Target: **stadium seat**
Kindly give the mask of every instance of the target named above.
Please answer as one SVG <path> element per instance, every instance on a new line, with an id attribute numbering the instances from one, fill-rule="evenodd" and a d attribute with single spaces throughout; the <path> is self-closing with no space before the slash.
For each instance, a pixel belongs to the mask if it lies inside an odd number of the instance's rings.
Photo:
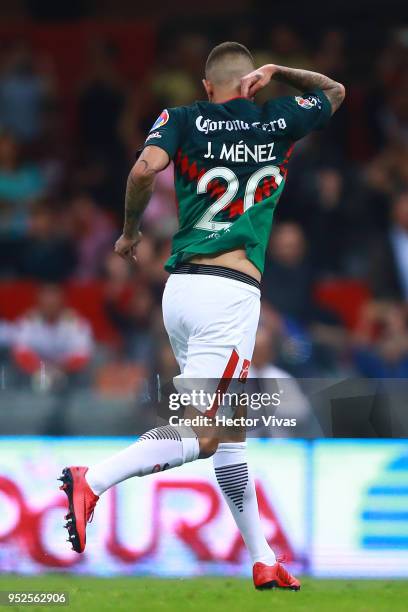
<path id="1" fill-rule="evenodd" d="M 364 282 L 353 279 L 336 279 L 334 280 L 325 280 L 317 283 L 314 290 L 314 297 L 316 301 L 320 306 L 330 310 L 337 314 L 341 320 L 348 329 L 352 329 L 356 326 L 362 306 L 372 297 L 369 288 Z"/>

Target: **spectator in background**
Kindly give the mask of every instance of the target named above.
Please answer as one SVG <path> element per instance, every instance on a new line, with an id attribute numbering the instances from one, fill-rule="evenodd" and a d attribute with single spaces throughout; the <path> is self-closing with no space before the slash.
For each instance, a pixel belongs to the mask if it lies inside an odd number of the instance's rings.
<path id="1" fill-rule="evenodd" d="M 16 138 L 22 142 L 30 143 L 40 138 L 43 128 L 45 111 L 53 96 L 53 87 L 52 80 L 49 74 L 45 74 L 36 67 L 31 49 L 23 42 L 17 42 L 9 51 L 4 60 L 0 80 L 0 117 L 1 125 L 11 131 Z"/>
<path id="2" fill-rule="evenodd" d="M 304 229 L 309 248 L 311 263 L 316 276 L 331 275 L 360 275 L 366 271 L 365 266 L 366 244 L 361 235 L 360 224 L 374 225 L 364 198 L 364 190 L 361 179 L 351 168 L 335 159 L 319 160 L 308 159 L 310 151 L 303 150 L 294 162 L 296 172 L 289 178 L 289 206 L 285 206 L 285 214 L 290 219 L 295 219 Z"/>
<path id="3" fill-rule="evenodd" d="M 311 69 L 310 57 L 305 45 L 296 31 L 284 24 L 277 24 L 272 26 L 267 35 L 265 43 L 262 48 L 257 48 L 254 54 L 255 64 L 260 65 L 271 63 L 287 66 L 296 66 L 299 68 Z M 257 103 L 265 103 L 272 96 L 289 94 L 290 88 L 287 86 L 272 80 L 271 83 L 261 90 L 257 96 Z M 259 41 L 259 37 L 256 37 L 255 46 Z"/>
<path id="4" fill-rule="evenodd" d="M 314 280 L 311 263 L 307 251 L 306 241 L 302 230 L 297 224 L 286 222 L 278 225 L 272 232 L 268 256 L 262 281 L 264 299 L 269 307 L 269 318 L 272 308 L 274 324 L 280 341 L 279 354 L 279 364 L 296 376 L 306 376 L 317 375 L 319 371 L 327 373 L 335 369 L 336 363 L 344 348 L 344 341 L 340 339 L 346 335 L 337 316 L 329 310 L 318 306 L 313 300 L 313 288 Z"/>
<path id="5" fill-rule="evenodd" d="M 370 280 L 375 297 L 383 299 L 394 299 L 408 301 L 408 190 L 398 193 L 392 204 L 391 219 L 391 226 L 383 236 L 377 236 L 372 245 L 370 256 Z"/>
<path id="6" fill-rule="evenodd" d="M 307 252 L 306 240 L 302 230 L 298 224 L 286 222 L 276 226 L 272 232 L 262 283 L 263 289 L 263 297 L 281 314 L 303 324 L 309 321 L 311 314 L 312 271 Z"/>
<path id="7" fill-rule="evenodd" d="M 386 141 L 406 147 L 408 147 L 408 71 L 406 66 L 401 74 L 399 86 L 390 89 L 386 103 L 379 114 L 379 124 L 383 131 Z"/>
<path id="8" fill-rule="evenodd" d="M 278 339 L 276 336 L 276 330 L 274 331 L 269 327 L 264 325 L 259 328 L 256 336 L 256 340 L 254 352 L 248 376 L 251 378 L 266 379 L 284 378 L 290 376 L 289 374 L 275 365 L 277 360 L 277 351 Z"/>
<path id="9" fill-rule="evenodd" d="M 335 273 L 340 271 L 342 258 L 344 254 L 344 247 L 347 243 L 346 236 L 351 233 L 347 221 L 344 208 L 344 201 L 347 196 L 342 175 L 336 167 L 328 165 L 316 168 L 314 172 L 307 175 L 307 179 L 302 191 L 302 200 L 306 202 L 303 215 L 310 246 L 314 269 L 324 273 Z"/>
<path id="10" fill-rule="evenodd" d="M 47 282 L 61 282 L 73 274 L 76 262 L 74 244 L 60 228 L 59 222 L 61 215 L 49 201 L 39 201 L 32 208 L 30 215 L 28 236 L 21 245 L 19 252 L 12 255 L 17 259 L 18 270 L 21 276 Z"/>
<path id="11" fill-rule="evenodd" d="M 277 339 L 270 328 L 263 326 L 258 329 L 253 357 L 248 376 L 246 391 L 268 393 L 270 398 L 274 393 L 279 394 L 280 401 L 279 405 L 271 405 L 265 409 L 265 416 L 274 415 L 278 418 L 295 418 L 298 426 L 293 430 L 286 428 L 270 427 L 264 426 L 261 430 L 257 430 L 257 436 L 273 437 L 277 435 L 288 437 L 292 434 L 298 437 L 301 433 L 300 426 L 307 427 L 307 434 L 316 434 L 316 428 L 311 426 L 316 424 L 313 415 L 311 415 L 309 403 L 296 380 L 285 370 L 279 368 L 275 365 L 276 357 L 274 353 Z M 258 413 L 251 412 L 250 416 L 260 417 Z"/>
<path id="12" fill-rule="evenodd" d="M 190 103 L 196 98 L 201 96 L 202 86 L 198 78 L 197 67 L 203 65 L 208 48 L 208 40 L 199 33 L 191 33 L 171 40 L 162 55 L 160 67 L 154 73 L 152 84 L 153 92 L 163 106 L 176 106 Z"/>
<path id="13" fill-rule="evenodd" d="M 404 189 L 408 187 L 408 147 L 400 144 L 394 144 L 386 147 L 371 161 L 366 170 L 366 175 L 367 185 L 377 197 L 384 194 L 386 197 L 392 196 L 395 191 Z"/>
<path id="14" fill-rule="evenodd" d="M 152 290 L 148 282 L 149 277 L 148 270 L 154 253 L 150 239 L 146 236 L 142 242 L 138 258 L 141 267 L 140 271 L 132 266 L 112 252 L 106 257 L 104 269 L 105 276 L 104 285 L 104 306 L 106 315 L 117 335 L 116 346 L 119 350 L 120 357 L 126 360 L 134 361 L 146 367 L 153 365 L 155 343 L 153 326 L 155 313 Z"/>
<path id="15" fill-rule="evenodd" d="M 354 363 L 360 375 L 370 378 L 408 378 L 408 332 L 407 311 L 403 304 L 396 302 L 368 303 L 362 312 L 360 323 L 355 334 L 353 355 Z"/>
<path id="16" fill-rule="evenodd" d="M 90 361 L 93 348 L 92 334 L 88 323 L 80 317 L 72 310 L 66 307 L 62 288 L 57 285 L 44 285 L 39 291 L 36 307 L 18 322 L 12 348 L 12 353 L 16 367 L 25 375 L 33 378 L 37 383 L 53 387 L 78 379 L 77 375 L 84 372 Z"/>
<path id="17" fill-rule="evenodd" d="M 311 63 L 315 68 L 317 70 L 325 74 L 330 74 L 334 77 L 338 78 L 345 73 L 346 63 L 345 54 L 347 45 L 345 36 L 343 31 L 330 29 L 325 31 Z"/>
<path id="18" fill-rule="evenodd" d="M 279 65 L 288 66 L 296 66 L 300 68 L 310 69 L 310 57 L 307 51 L 305 43 L 301 39 L 298 33 L 292 28 L 284 24 L 276 24 L 271 27 L 267 37 L 266 47 L 269 51 L 269 60 Z"/>
<path id="19" fill-rule="evenodd" d="M 129 360 L 142 364 L 146 367 L 147 371 L 151 370 L 154 362 L 154 337 L 152 331 L 153 318 L 154 312 L 154 298 L 149 286 L 138 283 L 131 293 L 127 298 L 114 300 L 107 293 L 107 298 L 105 304 L 105 310 L 109 319 L 121 338 L 124 356 Z"/>
<path id="20" fill-rule="evenodd" d="M 102 151 L 116 151 L 120 146 L 118 124 L 125 105 L 125 88 L 116 66 L 118 53 L 116 47 L 108 42 L 94 41 L 90 46 L 87 61 L 86 75 L 81 87 L 81 92 L 79 98 L 79 122 L 80 132 L 88 151 L 98 154 Z"/>
<path id="21" fill-rule="evenodd" d="M 46 186 L 46 181 L 37 163 L 25 163 L 21 161 L 21 155 L 19 145 L 10 132 L 2 131 L 0 135 L 0 231 L 2 236 L 14 237 L 25 233 L 28 213 L 28 203 L 44 193 Z"/>
<path id="22" fill-rule="evenodd" d="M 154 250 L 154 257 L 146 267 L 144 277 L 148 282 L 154 296 L 156 304 L 161 305 L 162 295 L 164 286 L 168 278 L 169 274 L 164 268 L 165 263 L 170 256 L 171 248 L 171 240 L 163 236 L 160 239 L 153 240 Z"/>
<path id="23" fill-rule="evenodd" d="M 147 228 L 157 236 L 167 238 L 172 237 L 177 228 L 176 203 L 174 184 L 174 168 L 172 162 L 165 170 L 159 173 L 156 179 L 155 188 L 154 192 L 147 208 L 143 216 L 143 226 Z"/>
<path id="24" fill-rule="evenodd" d="M 90 196 L 86 194 L 80 194 L 72 199 L 68 216 L 68 221 L 71 226 L 71 237 L 76 253 L 76 268 L 74 272 L 75 277 L 82 280 L 88 280 L 102 276 L 101 275 L 106 254 L 111 250 L 115 239 L 116 229 L 114 224 L 106 212 L 102 211 L 97 205 L 94 199 Z"/>
<path id="25" fill-rule="evenodd" d="M 108 42 L 94 41 L 89 48 L 88 60 L 79 98 L 79 131 L 83 144 L 77 163 L 78 168 L 75 178 L 76 186 L 92 194 L 98 202 L 111 209 L 115 207 L 116 203 L 123 195 L 123 185 L 126 179 L 125 175 L 128 164 L 127 153 L 119 132 L 119 122 L 125 106 L 125 99 L 126 90 L 117 67 L 117 48 Z"/>
<path id="26" fill-rule="evenodd" d="M 22 163 L 19 146 L 10 132 L 0 131 L 0 275 L 9 275 L 15 271 L 16 261 L 16 253 L 19 249 L 21 239 L 27 231 L 27 226 L 30 202 L 44 192 L 46 187 L 46 180 L 37 163 Z"/>
<path id="27" fill-rule="evenodd" d="M 120 296 L 125 293 L 130 284 L 131 274 L 131 269 L 129 263 L 118 256 L 111 250 L 105 258 L 103 271 L 105 280 L 105 287 L 107 299 L 116 299 Z"/>
<path id="28" fill-rule="evenodd" d="M 372 131 L 376 135 L 377 155 L 370 163 L 367 169 L 367 179 L 368 185 L 378 197 L 382 194 L 391 197 L 396 190 L 408 189 L 408 47 L 406 37 L 406 30 L 396 30 L 391 33 L 389 42 L 384 48 L 377 61 L 377 88 L 375 95 L 371 95 L 369 102 L 371 106 L 375 100 Z"/>

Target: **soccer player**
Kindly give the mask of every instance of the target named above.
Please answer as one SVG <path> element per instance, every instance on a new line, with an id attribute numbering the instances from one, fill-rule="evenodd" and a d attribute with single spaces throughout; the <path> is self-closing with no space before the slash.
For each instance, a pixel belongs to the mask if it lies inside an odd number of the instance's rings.
<path id="1" fill-rule="evenodd" d="M 115 246 L 116 253 L 129 260 L 136 260 L 136 248 L 142 237 L 139 228 L 143 213 L 151 197 L 156 176 L 173 160 L 180 229 L 174 236 L 171 256 L 165 265 L 170 274 L 163 295 L 164 323 L 181 372 L 174 381 L 177 390 L 192 380 L 210 377 L 220 382 L 216 390 L 225 393 L 231 380 L 245 379 L 251 361 L 260 310 L 260 282 L 275 209 L 285 184 L 288 162 L 295 142 L 313 130 L 322 128 L 344 100 L 344 86 L 321 74 L 269 64 L 256 70 L 249 50 L 236 42 L 225 42 L 215 47 L 207 58 L 204 85 L 209 100 L 164 110 L 153 125 L 140 156 L 129 174 L 126 191 L 124 231 Z M 211 436 L 191 427 L 166 425 L 147 432 L 128 448 L 92 467 L 70 467 L 63 470 L 62 481 L 70 503 L 66 525 L 74 551 L 83 552 L 86 540 L 86 527 L 99 496 L 110 487 L 130 477 L 143 476 L 212 455 L 217 480 L 253 561 L 253 580 L 256 588 L 284 588 L 298 590 L 301 584 L 277 560 L 262 531 L 253 479 L 247 465 L 244 439 Z M 299 90 L 299 95 L 271 99 L 260 107 L 254 101 L 254 95 L 273 78 Z M 206 409 L 211 416 L 216 415 L 219 406 L 215 403 Z"/>

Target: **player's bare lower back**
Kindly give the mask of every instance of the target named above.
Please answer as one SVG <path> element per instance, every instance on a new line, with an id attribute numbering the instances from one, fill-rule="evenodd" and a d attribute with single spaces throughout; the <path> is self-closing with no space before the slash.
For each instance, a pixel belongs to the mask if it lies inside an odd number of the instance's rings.
<path id="1" fill-rule="evenodd" d="M 244 249 L 234 249 L 236 250 L 227 251 L 211 255 L 196 255 L 189 261 L 192 263 L 221 266 L 240 271 L 254 278 L 259 281 L 261 280 L 261 274 L 254 264 L 248 260 Z"/>

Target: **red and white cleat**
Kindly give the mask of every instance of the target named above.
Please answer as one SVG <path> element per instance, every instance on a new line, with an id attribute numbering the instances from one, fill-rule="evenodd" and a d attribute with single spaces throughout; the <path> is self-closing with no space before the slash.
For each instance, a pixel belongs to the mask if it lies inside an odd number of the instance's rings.
<path id="1" fill-rule="evenodd" d="M 292 576 L 280 562 L 276 562 L 273 566 L 269 566 L 260 562 L 256 562 L 253 567 L 253 579 L 255 588 L 260 590 L 267 589 L 272 589 L 276 588 L 294 590 L 300 590 L 301 584 L 296 578 Z"/>
<path id="2" fill-rule="evenodd" d="M 71 542 L 74 551 L 81 553 L 85 550 L 86 542 L 86 531 L 87 523 L 92 521 L 94 509 L 99 497 L 94 494 L 85 479 L 85 475 L 88 470 L 88 467 L 75 467 L 71 466 L 63 469 L 60 479 L 63 483 L 59 488 L 67 494 L 69 506 L 69 512 L 65 517 L 67 523 L 63 526 L 68 530 L 69 538 L 67 541 Z"/>

